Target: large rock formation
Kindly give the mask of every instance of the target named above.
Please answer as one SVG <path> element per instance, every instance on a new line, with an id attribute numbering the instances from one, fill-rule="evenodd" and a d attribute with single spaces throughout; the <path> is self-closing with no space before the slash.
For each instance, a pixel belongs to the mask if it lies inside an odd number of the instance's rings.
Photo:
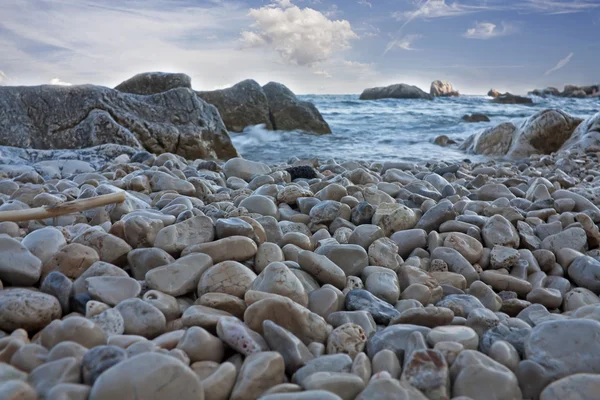
<path id="1" fill-rule="evenodd" d="M 330 127 L 324 120 L 322 116 L 316 107 L 312 103 L 298 100 L 294 93 L 281 83 L 271 82 L 262 87 L 267 98 L 269 105 L 271 121 L 275 130 L 300 130 L 322 134 L 326 134 L 331 133 Z"/>
<path id="2" fill-rule="evenodd" d="M 147 72 L 138 74 L 115 87 L 116 90 L 126 93 L 145 95 L 155 94 L 165 92 L 172 89 L 179 88 L 191 88 L 191 79 L 188 75 L 181 73 Z"/>
<path id="3" fill-rule="evenodd" d="M 487 129 L 470 137 L 461 145 L 461 149 L 477 154 L 504 156 L 515 159 L 524 158 L 533 154 L 549 154 L 562 148 L 573 134 L 576 127 L 583 121 L 560 110 L 548 109 L 539 112 L 528 118 L 518 127 L 511 122 L 507 122 Z"/>
<path id="4" fill-rule="evenodd" d="M 533 100 L 531 98 L 510 94 L 512 93 L 506 93 L 495 97 L 491 100 L 493 103 L 504 104 L 533 104 Z"/>
<path id="5" fill-rule="evenodd" d="M 418 87 L 401 83 L 385 87 L 368 88 L 364 90 L 360 97 L 361 100 L 372 100 L 389 98 L 402 99 L 422 99 L 433 100 L 433 96 L 425 92 Z"/>
<path id="6" fill-rule="evenodd" d="M 600 84 L 595 85 L 580 86 L 572 85 L 565 85 L 565 86 L 562 92 L 558 89 L 553 87 L 549 87 L 544 89 L 535 89 L 527 94 L 536 95 L 542 97 L 552 96 L 573 98 L 600 97 Z"/>
<path id="7" fill-rule="evenodd" d="M 232 87 L 220 90 L 210 91 L 196 92 L 198 96 L 207 102 L 217 107 L 225 125 L 230 132 L 239 132 L 243 131 L 245 127 L 252 125 L 265 124 L 266 129 L 273 130 L 273 125 L 270 119 L 268 100 L 262 88 L 256 81 L 249 79 L 238 83 Z"/>
<path id="8" fill-rule="evenodd" d="M 575 130 L 567 142 L 565 142 L 561 150 L 568 150 L 582 153 L 589 152 L 596 152 L 600 151 L 600 112 L 599 112 L 583 121 Z"/>
<path id="9" fill-rule="evenodd" d="M 73 86 L 56 86 L 44 85 L 27 87 L 0 87 L 0 145 L 38 149 L 78 149 L 105 144 L 118 144 L 146 150 L 153 153 L 173 152 L 189 159 L 204 158 L 226 159 L 238 156 L 216 108 L 199 99 L 193 91 L 187 88 L 179 88 L 148 96 L 129 94 L 105 87 L 89 85 Z"/>
<path id="10" fill-rule="evenodd" d="M 282 84 L 271 82 L 262 87 L 253 80 L 245 80 L 229 88 L 213 91 L 197 92 L 197 95 L 209 103 L 216 106 L 228 130 L 235 132 L 241 132 L 246 126 L 264 124 L 268 130 L 283 130 L 287 131 L 296 130 L 319 134 L 326 134 L 331 133 L 331 129 L 315 106 L 309 102 L 299 100 L 294 93 Z"/>
<path id="11" fill-rule="evenodd" d="M 431 83 L 430 90 L 430 94 L 435 97 L 452 97 L 459 96 L 459 92 L 454 89 L 451 83 L 438 80 L 436 80 Z"/>

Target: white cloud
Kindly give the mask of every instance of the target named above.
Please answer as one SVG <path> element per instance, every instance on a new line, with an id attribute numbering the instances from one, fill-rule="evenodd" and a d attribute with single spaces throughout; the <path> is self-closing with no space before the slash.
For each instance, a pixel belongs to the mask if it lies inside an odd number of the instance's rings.
<path id="1" fill-rule="evenodd" d="M 593 9 L 600 8 L 600 3 L 596 0 L 573 0 L 569 1 L 561 0 L 528 0 L 517 6 L 520 9 L 549 14 L 563 14 L 584 12 Z"/>
<path id="2" fill-rule="evenodd" d="M 313 75 L 322 77 L 327 78 L 332 78 L 332 76 L 329 72 L 322 70 L 316 70 L 312 72 Z"/>
<path id="3" fill-rule="evenodd" d="M 370 8 L 372 8 L 372 3 L 371 3 L 367 0 L 359 0 L 356 2 L 360 5 L 366 6 Z"/>
<path id="4" fill-rule="evenodd" d="M 426 0 L 420 3 L 420 5 L 417 9 L 412 11 L 398 12 L 394 13 L 393 17 L 399 20 L 405 20 L 408 22 L 417 18 L 428 19 L 457 16 L 458 16 L 488 9 L 484 6 L 471 6 L 465 5 L 455 2 L 447 4 L 445 0 Z"/>
<path id="5" fill-rule="evenodd" d="M 416 50 L 413 46 L 412 48 L 413 42 L 423 37 L 423 35 L 417 34 L 410 34 L 402 37 L 398 39 L 395 39 L 389 42 L 384 52 L 384 54 L 395 48 L 400 48 L 398 49 L 412 51 Z"/>
<path id="6" fill-rule="evenodd" d="M 50 82 L 51 85 L 66 86 L 71 86 L 72 84 L 68 82 L 65 82 L 63 81 L 58 78 L 52 78 Z"/>
<path id="7" fill-rule="evenodd" d="M 484 40 L 502 36 L 505 36 L 516 32 L 516 29 L 513 25 L 502 22 L 502 26 L 501 30 L 497 25 L 489 22 L 477 22 L 474 27 L 467 30 L 463 35 L 465 37 L 471 39 L 480 39 Z"/>
<path id="8" fill-rule="evenodd" d="M 0 85 L 2 85 L 8 81 L 7 75 L 1 70 L 0 71 Z"/>
<path id="9" fill-rule="evenodd" d="M 566 66 L 571 60 L 574 55 L 573 51 L 566 56 L 566 57 L 562 59 L 552 68 L 545 72 L 545 76 L 549 75 L 554 72 Z"/>
<path id="10" fill-rule="evenodd" d="M 242 31 L 241 43 L 246 47 L 268 46 L 277 52 L 288 63 L 300 65 L 311 65 L 330 59 L 334 53 L 349 49 L 351 40 L 359 38 L 347 20 L 332 20 L 320 12 L 310 8 L 301 9 L 297 6 L 281 7 L 271 5 L 256 9 L 251 9 L 249 14 L 255 21 L 253 25 L 254 31 Z"/>

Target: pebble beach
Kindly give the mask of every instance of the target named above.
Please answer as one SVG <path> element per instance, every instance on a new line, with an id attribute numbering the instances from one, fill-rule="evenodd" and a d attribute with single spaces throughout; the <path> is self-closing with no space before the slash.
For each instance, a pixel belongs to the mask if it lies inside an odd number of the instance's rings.
<path id="1" fill-rule="evenodd" d="M 46 162 L 46 168 L 62 171 L 59 178 L 29 170 L 12 172 L 4 165 L 0 187 L 0 212 L 10 212 L 125 191 L 125 202 L 35 221 L 0 222 L 0 399 L 98 400 L 131 399 L 225 400 L 324 399 L 364 400 L 595 399 L 600 387 L 600 243 L 598 197 L 598 154 L 592 152 L 533 155 L 518 161 L 449 162 L 373 162 L 290 158 L 287 162 L 269 165 L 236 157 L 226 161 L 188 160 L 172 153 L 154 154 L 143 151 L 115 156 L 94 171 L 81 171 L 77 161 Z"/>

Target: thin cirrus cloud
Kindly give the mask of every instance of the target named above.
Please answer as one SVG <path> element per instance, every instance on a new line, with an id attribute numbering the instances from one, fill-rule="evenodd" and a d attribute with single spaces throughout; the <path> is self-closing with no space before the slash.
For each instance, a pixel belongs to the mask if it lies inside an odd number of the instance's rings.
<path id="1" fill-rule="evenodd" d="M 253 30 L 241 32 L 241 43 L 243 48 L 262 47 L 267 47 L 276 51 L 285 62 L 296 65 L 309 66 L 329 60 L 336 53 L 351 48 L 351 41 L 359 38 L 347 20 L 332 20 L 319 11 L 309 8 L 300 8 L 284 0 L 256 9 L 250 9 L 249 16 L 254 19 Z"/>
<path id="2" fill-rule="evenodd" d="M 367 0 L 358 0 L 357 2 L 359 5 L 366 6 L 370 8 L 372 8 L 372 3 Z"/>
<path id="3" fill-rule="evenodd" d="M 418 18 L 425 19 L 429 19 L 458 16 L 491 9 L 491 7 L 487 6 L 482 6 L 466 5 L 458 2 L 446 3 L 446 0 L 424 0 L 417 9 L 410 11 L 396 12 L 391 15 L 398 20 L 404 20 L 408 22 Z"/>
<path id="4" fill-rule="evenodd" d="M 409 34 L 389 42 L 383 54 L 385 54 L 395 48 L 403 50 L 412 51 L 419 50 L 413 47 L 413 43 L 417 40 L 423 37 L 423 35 L 417 34 Z"/>
<path id="5" fill-rule="evenodd" d="M 571 60 L 575 53 L 571 52 L 564 58 L 558 61 L 558 63 L 552 68 L 546 71 L 544 75 L 547 76 L 561 69 L 567 65 Z"/>
<path id="6" fill-rule="evenodd" d="M 489 22 L 477 22 L 473 28 L 469 28 L 462 36 L 469 39 L 476 39 L 485 40 L 508 35 L 512 34 L 516 32 L 516 28 L 512 25 L 507 23 L 502 22 L 500 27 L 493 23 Z"/>
<path id="7" fill-rule="evenodd" d="M 516 5 L 515 9 L 523 11 L 535 12 L 547 14 L 565 14 L 586 12 L 590 10 L 600 8 L 600 3 L 596 0 L 538 0 L 528 0 L 524 2 Z"/>

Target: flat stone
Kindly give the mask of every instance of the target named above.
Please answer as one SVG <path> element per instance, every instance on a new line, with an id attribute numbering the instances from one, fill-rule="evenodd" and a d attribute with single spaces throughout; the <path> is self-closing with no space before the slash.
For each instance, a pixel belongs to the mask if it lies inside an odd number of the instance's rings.
<path id="1" fill-rule="evenodd" d="M 260 352 L 248 356 L 244 361 L 240 370 L 230 398 L 232 400 L 251 400 L 260 397 L 265 391 L 274 386 L 284 382 L 285 378 L 284 372 L 285 368 L 284 362 L 282 356 L 276 352 Z"/>
<path id="2" fill-rule="evenodd" d="M 115 306 L 124 300 L 137 297 L 141 291 L 141 286 L 138 281 L 132 278 L 119 276 L 102 276 L 100 277 L 90 277 L 85 280 L 88 293 L 95 300 L 100 301 L 111 306 Z"/>
<path id="3" fill-rule="evenodd" d="M 256 278 L 256 274 L 251 270 L 245 266 L 235 261 L 224 261 L 211 267 L 203 273 L 198 284 L 198 295 L 201 296 L 206 293 L 213 292 L 230 294 L 243 299 L 246 291 L 250 289 L 252 283 Z"/>
<path id="4" fill-rule="evenodd" d="M 431 328 L 450 324 L 454 316 L 453 311 L 447 308 L 441 307 L 429 306 L 422 308 L 411 308 L 404 311 L 397 317 L 396 317 L 391 320 L 390 324 L 409 324 L 423 326 Z"/>
<path id="5" fill-rule="evenodd" d="M 214 228 L 211 218 L 204 216 L 197 216 L 187 220 L 165 227 L 159 231 L 156 237 L 154 245 L 172 254 L 177 254 L 189 246 L 213 241 L 215 236 Z"/>
<path id="6" fill-rule="evenodd" d="M 146 273 L 145 279 L 149 287 L 172 296 L 181 296 L 195 291 L 203 273 L 213 265 L 213 261 L 208 255 L 200 253 L 193 253 L 186 256 L 182 257 L 171 263 L 151 270 Z"/>
<path id="7" fill-rule="evenodd" d="M 346 276 L 360 276 L 363 270 L 368 264 L 369 260 L 368 253 L 361 246 L 350 244 L 340 244 L 338 245 L 330 245 L 322 246 L 316 249 L 315 253 L 325 256 L 335 263 L 339 267 L 343 270 Z"/>
<path id="8" fill-rule="evenodd" d="M 269 351 L 269 346 L 262 336 L 248 327 L 239 319 L 232 317 L 224 317 L 219 319 L 217 326 L 217 334 L 221 340 L 227 344 L 228 346 L 244 356 L 263 351 Z"/>
<path id="9" fill-rule="evenodd" d="M 459 252 L 465 259 L 471 263 L 475 263 L 479 261 L 483 252 L 483 245 L 476 239 L 463 233 L 457 232 L 450 232 L 444 240 L 444 246 L 452 248 Z"/>
<path id="10" fill-rule="evenodd" d="M 269 320 L 263 321 L 263 334 L 269 348 L 279 353 L 283 357 L 286 371 L 290 374 L 292 374 L 312 360 L 314 356 L 302 341 L 297 338 L 294 334 Z"/>
<path id="11" fill-rule="evenodd" d="M 512 291 L 523 297 L 527 295 L 532 289 L 531 283 L 525 280 L 520 279 L 511 275 L 506 275 L 489 270 L 487 271 L 483 271 L 480 275 L 481 280 L 485 283 L 490 285 L 494 290 L 499 292 L 503 290 Z"/>
<path id="12" fill-rule="evenodd" d="M 352 311 L 363 310 L 369 312 L 373 317 L 376 323 L 387 325 L 395 317 L 399 316 L 400 314 L 392 305 L 376 297 L 365 289 L 355 289 L 347 293 L 345 302 L 347 310 Z"/>
<path id="13" fill-rule="evenodd" d="M 552 251 L 554 254 L 558 254 L 560 249 L 565 248 L 573 249 L 580 252 L 585 252 L 587 245 L 587 237 L 586 232 L 582 228 L 574 227 L 575 228 L 570 228 L 556 234 L 548 236 L 542 240 L 541 248 Z"/>
<path id="14" fill-rule="evenodd" d="M 218 263 L 224 261 L 235 261 L 242 262 L 250 259 L 256 255 L 257 251 L 257 246 L 255 241 L 250 238 L 243 236 L 231 236 L 210 242 L 192 245 L 184 249 L 180 255 L 184 256 L 195 253 L 203 253 L 211 257 L 214 263 Z"/>
<path id="15" fill-rule="evenodd" d="M 42 267 L 42 262 L 35 256 L 21 243 L 15 239 L 1 234 L 0 239 L 0 280 L 14 286 L 33 286 L 40 279 Z"/>

